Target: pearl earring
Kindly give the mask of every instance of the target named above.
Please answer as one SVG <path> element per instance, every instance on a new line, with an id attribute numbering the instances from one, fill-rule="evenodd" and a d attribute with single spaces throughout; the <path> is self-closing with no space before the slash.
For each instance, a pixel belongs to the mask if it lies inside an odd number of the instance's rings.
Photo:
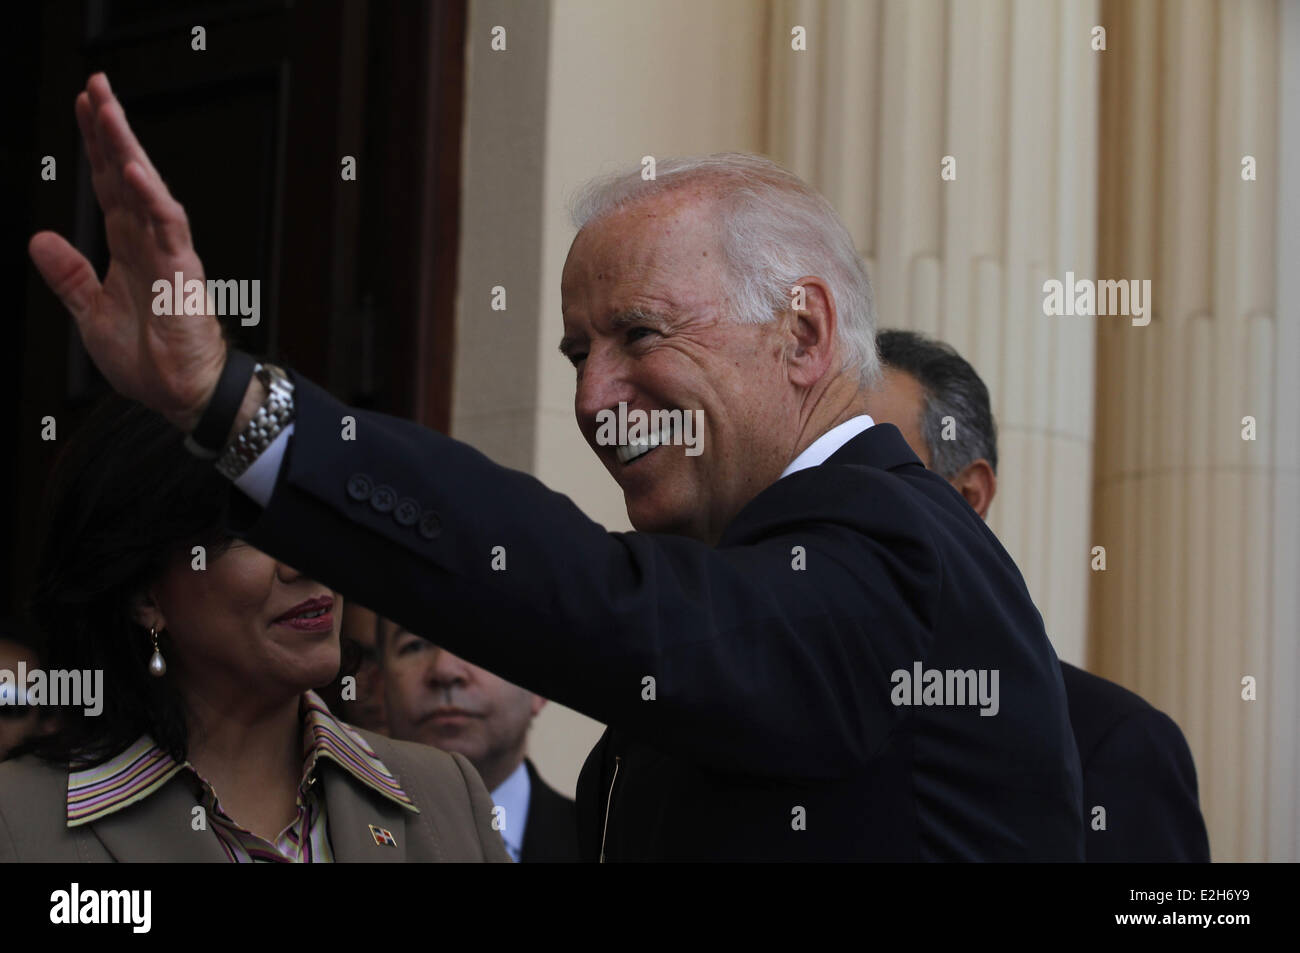
<path id="1" fill-rule="evenodd" d="M 148 664 L 148 669 L 150 674 L 155 677 L 162 677 L 166 672 L 167 668 L 166 663 L 159 649 L 158 637 L 156 627 L 151 627 L 150 632 L 154 651 Z"/>

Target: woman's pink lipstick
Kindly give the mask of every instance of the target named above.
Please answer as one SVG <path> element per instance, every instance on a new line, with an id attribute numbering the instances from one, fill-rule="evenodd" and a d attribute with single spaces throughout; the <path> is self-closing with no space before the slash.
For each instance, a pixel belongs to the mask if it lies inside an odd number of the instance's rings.
<path id="1" fill-rule="evenodd" d="M 299 604 L 275 620 L 272 624 L 281 625 L 303 631 L 323 631 L 332 629 L 334 622 L 332 611 L 334 600 L 330 597 L 318 597 Z"/>

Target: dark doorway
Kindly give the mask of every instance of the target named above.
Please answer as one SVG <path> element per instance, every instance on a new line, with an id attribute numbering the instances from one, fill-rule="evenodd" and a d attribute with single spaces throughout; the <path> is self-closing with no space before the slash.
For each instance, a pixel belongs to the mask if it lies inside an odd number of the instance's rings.
<path id="1" fill-rule="evenodd" d="M 104 272 L 107 262 L 103 231 L 71 105 L 91 72 L 105 70 L 141 141 L 187 213 L 208 278 L 259 280 L 261 321 L 246 328 L 234 317 L 228 331 L 238 346 L 296 368 L 349 403 L 400 415 L 446 430 L 450 409 L 466 12 L 465 0 L 393 4 L 340 0 L 306 3 L 102 2 L 16 5 L 4 47 L 9 96 L 0 168 L 9 187 L 1 269 L 11 303 L 4 381 L 17 408 L 10 445 L 14 461 L 4 474 L 4 615 L 19 611 L 30 589 L 42 486 L 56 453 L 106 386 L 81 347 L 71 319 L 44 286 L 26 255 L 26 241 L 46 227 L 66 236 Z M 58 440 L 41 440 L 41 420 L 55 417 Z M 42 157 L 55 157 L 57 178 L 41 180 Z M 345 156 L 355 159 L 356 181 L 345 181 L 340 173 Z M 205 50 L 195 50 L 195 27 L 203 27 Z"/>

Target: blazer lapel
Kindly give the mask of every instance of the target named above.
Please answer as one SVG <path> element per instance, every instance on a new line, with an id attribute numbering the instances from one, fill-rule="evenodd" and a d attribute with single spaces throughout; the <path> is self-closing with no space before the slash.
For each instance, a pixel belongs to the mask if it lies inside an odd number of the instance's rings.
<path id="1" fill-rule="evenodd" d="M 404 863 L 407 856 L 407 820 L 417 816 L 362 785 L 329 759 L 322 759 L 319 763 L 331 849 L 336 862 Z M 381 843 L 371 829 L 372 825 L 381 831 L 390 834 L 396 845 Z"/>
<path id="2" fill-rule="evenodd" d="M 193 809 L 199 805 L 182 777 L 178 775 L 145 799 L 87 825 L 115 861 L 151 863 L 162 862 L 228 862 L 228 858 L 212 829 L 210 819 L 203 830 L 193 830 Z"/>

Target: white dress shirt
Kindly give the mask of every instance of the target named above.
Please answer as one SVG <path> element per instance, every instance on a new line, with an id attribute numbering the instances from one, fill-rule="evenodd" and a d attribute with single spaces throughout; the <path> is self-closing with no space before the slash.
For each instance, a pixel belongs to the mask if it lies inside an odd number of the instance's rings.
<path id="1" fill-rule="evenodd" d="M 250 498 L 263 507 L 268 505 L 274 489 L 289 438 L 294 430 L 295 424 L 292 422 L 276 436 L 271 445 L 234 481 L 234 485 Z"/>
<path id="2" fill-rule="evenodd" d="M 513 773 L 490 793 L 494 805 L 503 809 L 502 819 L 504 823 L 500 831 L 508 853 L 516 863 L 520 862 L 531 795 L 531 780 L 522 760 Z"/>
<path id="3" fill-rule="evenodd" d="M 832 428 L 820 436 L 792 461 L 782 472 L 781 479 L 800 470 L 820 465 L 852 439 L 874 425 L 873 419 L 868 415 L 863 414 L 854 417 Z"/>

